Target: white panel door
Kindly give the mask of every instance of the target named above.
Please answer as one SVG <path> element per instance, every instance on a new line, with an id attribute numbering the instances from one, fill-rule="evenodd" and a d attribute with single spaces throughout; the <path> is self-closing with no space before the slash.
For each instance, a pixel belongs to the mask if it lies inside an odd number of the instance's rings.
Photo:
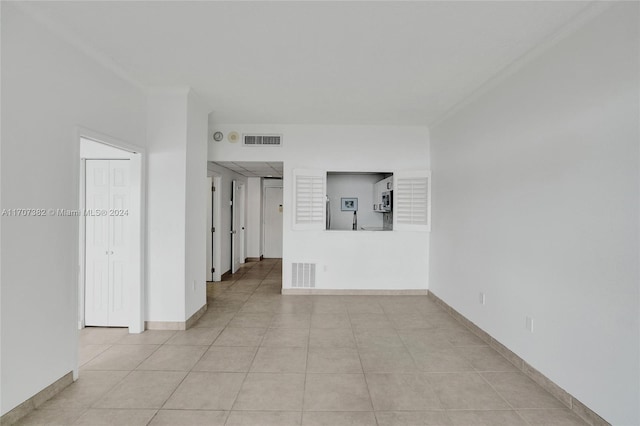
<path id="1" fill-rule="evenodd" d="M 85 271 L 85 324 L 91 326 L 108 326 L 109 291 L 109 217 L 93 213 L 109 209 L 109 160 L 86 160 L 86 174 L 85 193 L 87 214 L 86 218 Z"/>
<path id="2" fill-rule="evenodd" d="M 283 187 L 265 187 L 264 214 L 264 258 L 282 258 L 282 253 L 283 216 Z"/>
<path id="3" fill-rule="evenodd" d="M 110 180 L 109 231 L 109 315 L 108 326 L 128 326 L 130 319 L 128 302 L 130 289 L 130 254 L 131 238 L 129 229 L 130 193 L 129 160 L 109 160 Z"/>
<path id="4" fill-rule="evenodd" d="M 214 209 L 215 190 L 214 189 L 213 178 L 207 177 L 208 181 L 207 196 L 208 200 L 207 205 L 207 227 L 206 231 L 207 239 L 207 252 L 206 273 L 207 281 L 214 281 L 214 259 L 213 261 L 214 254 L 213 245 L 214 223 L 213 217 Z"/>
<path id="5" fill-rule="evenodd" d="M 235 273 L 238 271 L 240 262 L 240 253 L 238 241 L 238 237 L 239 211 L 238 206 L 236 205 L 238 197 L 238 187 L 237 183 L 234 179 L 232 182 L 231 209 L 231 273 Z"/>
<path id="6" fill-rule="evenodd" d="M 86 214 L 85 277 L 85 324 L 89 326 L 128 326 L 130 322 L 129 303 L 131 254 L 130 215 L 130 181 L 128 160 L 86 160 L 86 180 L 85 191 L 87 215 Z"/>
<path id="7" fill-rule="evenodd" d="M 246 220 L 245 215 L 246 210 L 245 203 L 246 198 L 245 185 L 241 182 L 237 187 L 236 198 L 235 200 L 238 220 L 237 221 L 237 243 L 238 241 L 237 259 L 239 264 L 244 264 L 246 259 L 246 244 L 245 221 Z"/>

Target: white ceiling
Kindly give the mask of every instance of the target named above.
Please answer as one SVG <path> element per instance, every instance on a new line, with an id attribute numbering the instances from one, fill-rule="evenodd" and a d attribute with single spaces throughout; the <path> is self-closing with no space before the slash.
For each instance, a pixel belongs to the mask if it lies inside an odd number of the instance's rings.
<path id="1" fill-rule="evenodd" d="M 429 124 L 466 98 L 502 69 L 545 40 L 587 7 L 589 2 L 572 1 L 368 2 L 229 2 L 145 1 L 137 2 L 31 2 L 29 7 L 123 70 L 144 86 L 190 86 L 211 106 L 213 123 L 346 124 Z"/>
<path id="2" fill-rule="evenodd" d="M 226 168 L 246 177 L 264 177 L 283 178 L 283 162 L 255 162 L 214 162 L 212 163 Z"/>

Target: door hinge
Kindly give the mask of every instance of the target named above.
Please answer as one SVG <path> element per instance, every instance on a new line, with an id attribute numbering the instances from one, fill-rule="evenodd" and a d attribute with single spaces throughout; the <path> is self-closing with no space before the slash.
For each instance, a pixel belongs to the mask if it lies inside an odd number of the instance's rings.
<path id="1" fill-rule="evenodd" d="M 211 230 L 212 233 L 215 233 L 215 227 L 212 227 Z"/>
<path id="2" fill-rule="evenodd" d="M 215 272 L 215 268 L 211 268 L 211 273 L 214 273 Z"/>
<path id="3" fill-rule="evenodd" d="M 233 206 L 233 201 L 230 201 L 230 206 Z"/>
<path id="4" fill-rule="evenodd" d="M 211 191 L 214 192 L 215 192 L 216 188 L 215 190 L 215 186 L 212 186 Z"/>

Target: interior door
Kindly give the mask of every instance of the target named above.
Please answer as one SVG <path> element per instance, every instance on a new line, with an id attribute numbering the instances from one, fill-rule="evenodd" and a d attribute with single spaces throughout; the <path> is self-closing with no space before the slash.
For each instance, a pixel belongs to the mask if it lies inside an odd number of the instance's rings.
<path id="1" fill-rule="evenodd" d="M 234 179 L 232 182 L 231 201 L 231 273 L 235 273 L 238 271 L 240 262 L 239 261 L 238 227 L 239 221 L 239 210 L 236 205 L 236 201 L 238 197 L 237 190 L 237 183 Z"/>
<path id="2" fill-rule="evenodd" d="M 207 204 L 207 246 L 206 253 L 207 251 L 206 273 L 207 281 L 214 281 L 214 274 L 215 270 L 213 265 L 215 264 L 214 259 L 214 235 L 215 231 L 214 226 L 214 217 L 215 189 L 213 181 L 213 178 L 208 178 L 209 185 L 208 192 L 209 201 Z"/>
<path id="3" fill-rule="evenodd" d="M 244 264 L 246 259 L 246 243 L 245 220 L 246 222 L 245 213 L 245 201 L 246 197 L 245 192 L 245 185 L 241 182 L 237 187 L 236 199 L 235 201 L 237 209 L 238 219 L 237 223 L 238 225 L 238 246 L 237 255 L 239 264 Z"/>
<path id="4" fill-rule="evenodd" d="M 109 208 L 109 160 L 86 160 L 85 185 L 85 204 L 87 213 L 85 223 L 85 324 L 91 326 L 108 326 L 109 291 L 109 217 L 105 215 L 95 215 L 91 213 L 105 210 Z"/>
<path id="5" fill-rule="evenodd" d="M 131 207 L 130 200 L 130 191 L 129 160 L 109 160 L 110 200 L 108 212 L 109 234 L 109 299 L 108 326 L 127 326 L 130 322 L 128 305 L 130 286 L 130 257 L 131 241 L 129 227 L 129 216 Z"/>
<path id="6" fill-rule="evenodd" d="M 131 253 L 131 243 L 129 214 L 131 214 L 129 160 L 87 160 L 85 178 L 85 203 L 87 211 L 85 223 L 86 228 L 85 259 L 85 324 L 89 326 L 128 326 L 130 319 L 129 305 Z"/>
<path id="7" fill-rule="evenodd" d="M 264 258 L 282 258 L 283 212 L 283 187 L 265 187 L 264 216 Z"/>

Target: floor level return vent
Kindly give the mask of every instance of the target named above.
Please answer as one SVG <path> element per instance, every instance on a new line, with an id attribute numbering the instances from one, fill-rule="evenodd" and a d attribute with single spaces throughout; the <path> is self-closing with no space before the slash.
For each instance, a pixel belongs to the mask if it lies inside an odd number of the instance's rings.
<path id="1" fill-rule="evenodd" d="M 315 288 L 316 278 L 316 263 L 292 263 L 292 288 Z"/>

